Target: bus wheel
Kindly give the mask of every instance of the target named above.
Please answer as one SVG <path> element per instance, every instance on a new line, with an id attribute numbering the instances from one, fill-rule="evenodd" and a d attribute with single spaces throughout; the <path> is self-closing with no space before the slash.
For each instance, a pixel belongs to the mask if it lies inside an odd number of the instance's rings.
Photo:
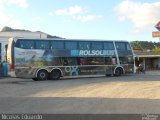
<path id="1" fill-rule="evenodd" d="M 37 81 L 39 80 L 36 78 L 32 78 L 32 80 Z"/>
<path id="2" fill-rule="evenodd" d="M 115 71 L 114 77 L 115 76 L 121 76 L 122 72 L 122 69 L 121 68 L 117 68 Z"/>
<path id="3" fill-rule="evenodd" d="M 61 76 L 61 72 L 58 70 L 54 70 L 50 73 L 50 77 L 48 77 L 52 80 L 59 80 Z"/>
<path id="4" fill-rule="evenodd" d="M 48 72 L 45 70 L 39 70 L 37 74 L 37 79 L 40 80 L 47 80 L 48 76 Z"/>
<path id="5" fill-rule="evenodd" d="M 109 77 L 113 74 L 106 74 L 106 77 Z"/>

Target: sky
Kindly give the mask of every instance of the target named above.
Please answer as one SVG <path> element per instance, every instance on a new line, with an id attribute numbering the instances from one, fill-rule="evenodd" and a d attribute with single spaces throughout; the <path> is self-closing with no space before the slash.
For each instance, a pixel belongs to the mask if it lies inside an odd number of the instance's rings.
<path id="1" fill-rule="evenodd" d="M 159 41 L 159 38 L 152 38 L 152 31 L 156 31 L 158 30 L 154 27 L 157 22 L 160 21 L 160 0 L 0 0 L 0 30 L 5 26 L 11 27 L 15 29 L 24 29 L 34 31 L 41 31 L 49 34 L 54 35 L 65 38 L 78 39 L 89 39 L 112 40 L 125 40 L 132 41 L 136 40 L 143 41 Z"/>

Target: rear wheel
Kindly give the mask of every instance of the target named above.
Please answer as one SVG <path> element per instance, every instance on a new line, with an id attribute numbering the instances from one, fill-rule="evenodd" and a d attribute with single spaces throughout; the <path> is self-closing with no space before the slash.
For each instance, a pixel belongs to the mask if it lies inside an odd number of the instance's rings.
<path id="1" fill-rule="evenodd" d="M 37 74 L 37 78 L 35 79 L 40 80 L 47 80 L 48 76 L 48 71 L 44 70 L 39 70 Z"/>
<path id="2" fill-rule="evenodd" d="M 54 70 L 50 73 L 50 77 L 48 77 L 52 80 L 59 80 L 61 76 L 61 72 L 58 70 Z"/>
<path id="3" fill-rule="evenodd" d="M 32 78 L 32 80 L 37 81 L 39 80 L 36 78 Z"/>

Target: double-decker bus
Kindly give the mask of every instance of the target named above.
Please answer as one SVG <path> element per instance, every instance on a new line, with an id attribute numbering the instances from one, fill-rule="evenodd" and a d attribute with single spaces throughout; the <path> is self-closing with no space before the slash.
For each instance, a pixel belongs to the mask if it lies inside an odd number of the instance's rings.
<path id="1" fill-rule="evenodd" d="M 38 38 L 38 39 L 32 38 L 34 39 L 28 38 L 10 38 L 8 43 L 7 56 L 7 60 L 9 64 L 9 71 L 10 75 L 14 77 L 27 78 L 31 78 L 34 80 L 44 80 L 51 79 L 53 80 L 60 79 L 60 77 L 66 76 L 97 75 L 103 75 L 110 76 L 112 75 L 119 76 L 126 73 L 133 73 L 134 69 L 134 65 L 133 54 L 132 49 L 129 42 L 125 41 L 98 40 L 72 39 L 42 39 Z"/>

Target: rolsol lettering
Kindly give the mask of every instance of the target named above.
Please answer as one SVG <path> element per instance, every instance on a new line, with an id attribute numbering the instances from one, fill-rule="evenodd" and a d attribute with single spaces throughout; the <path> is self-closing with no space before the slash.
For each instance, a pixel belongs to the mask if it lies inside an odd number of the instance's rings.
<path id="1" fill-rule="evenodd" d="M 114 50 L 80 50 L 79 52 L 79 56 L 97 56 L 95 55 L 100 56 L 112 55 L 116 54 L 114 52 Z"/>

